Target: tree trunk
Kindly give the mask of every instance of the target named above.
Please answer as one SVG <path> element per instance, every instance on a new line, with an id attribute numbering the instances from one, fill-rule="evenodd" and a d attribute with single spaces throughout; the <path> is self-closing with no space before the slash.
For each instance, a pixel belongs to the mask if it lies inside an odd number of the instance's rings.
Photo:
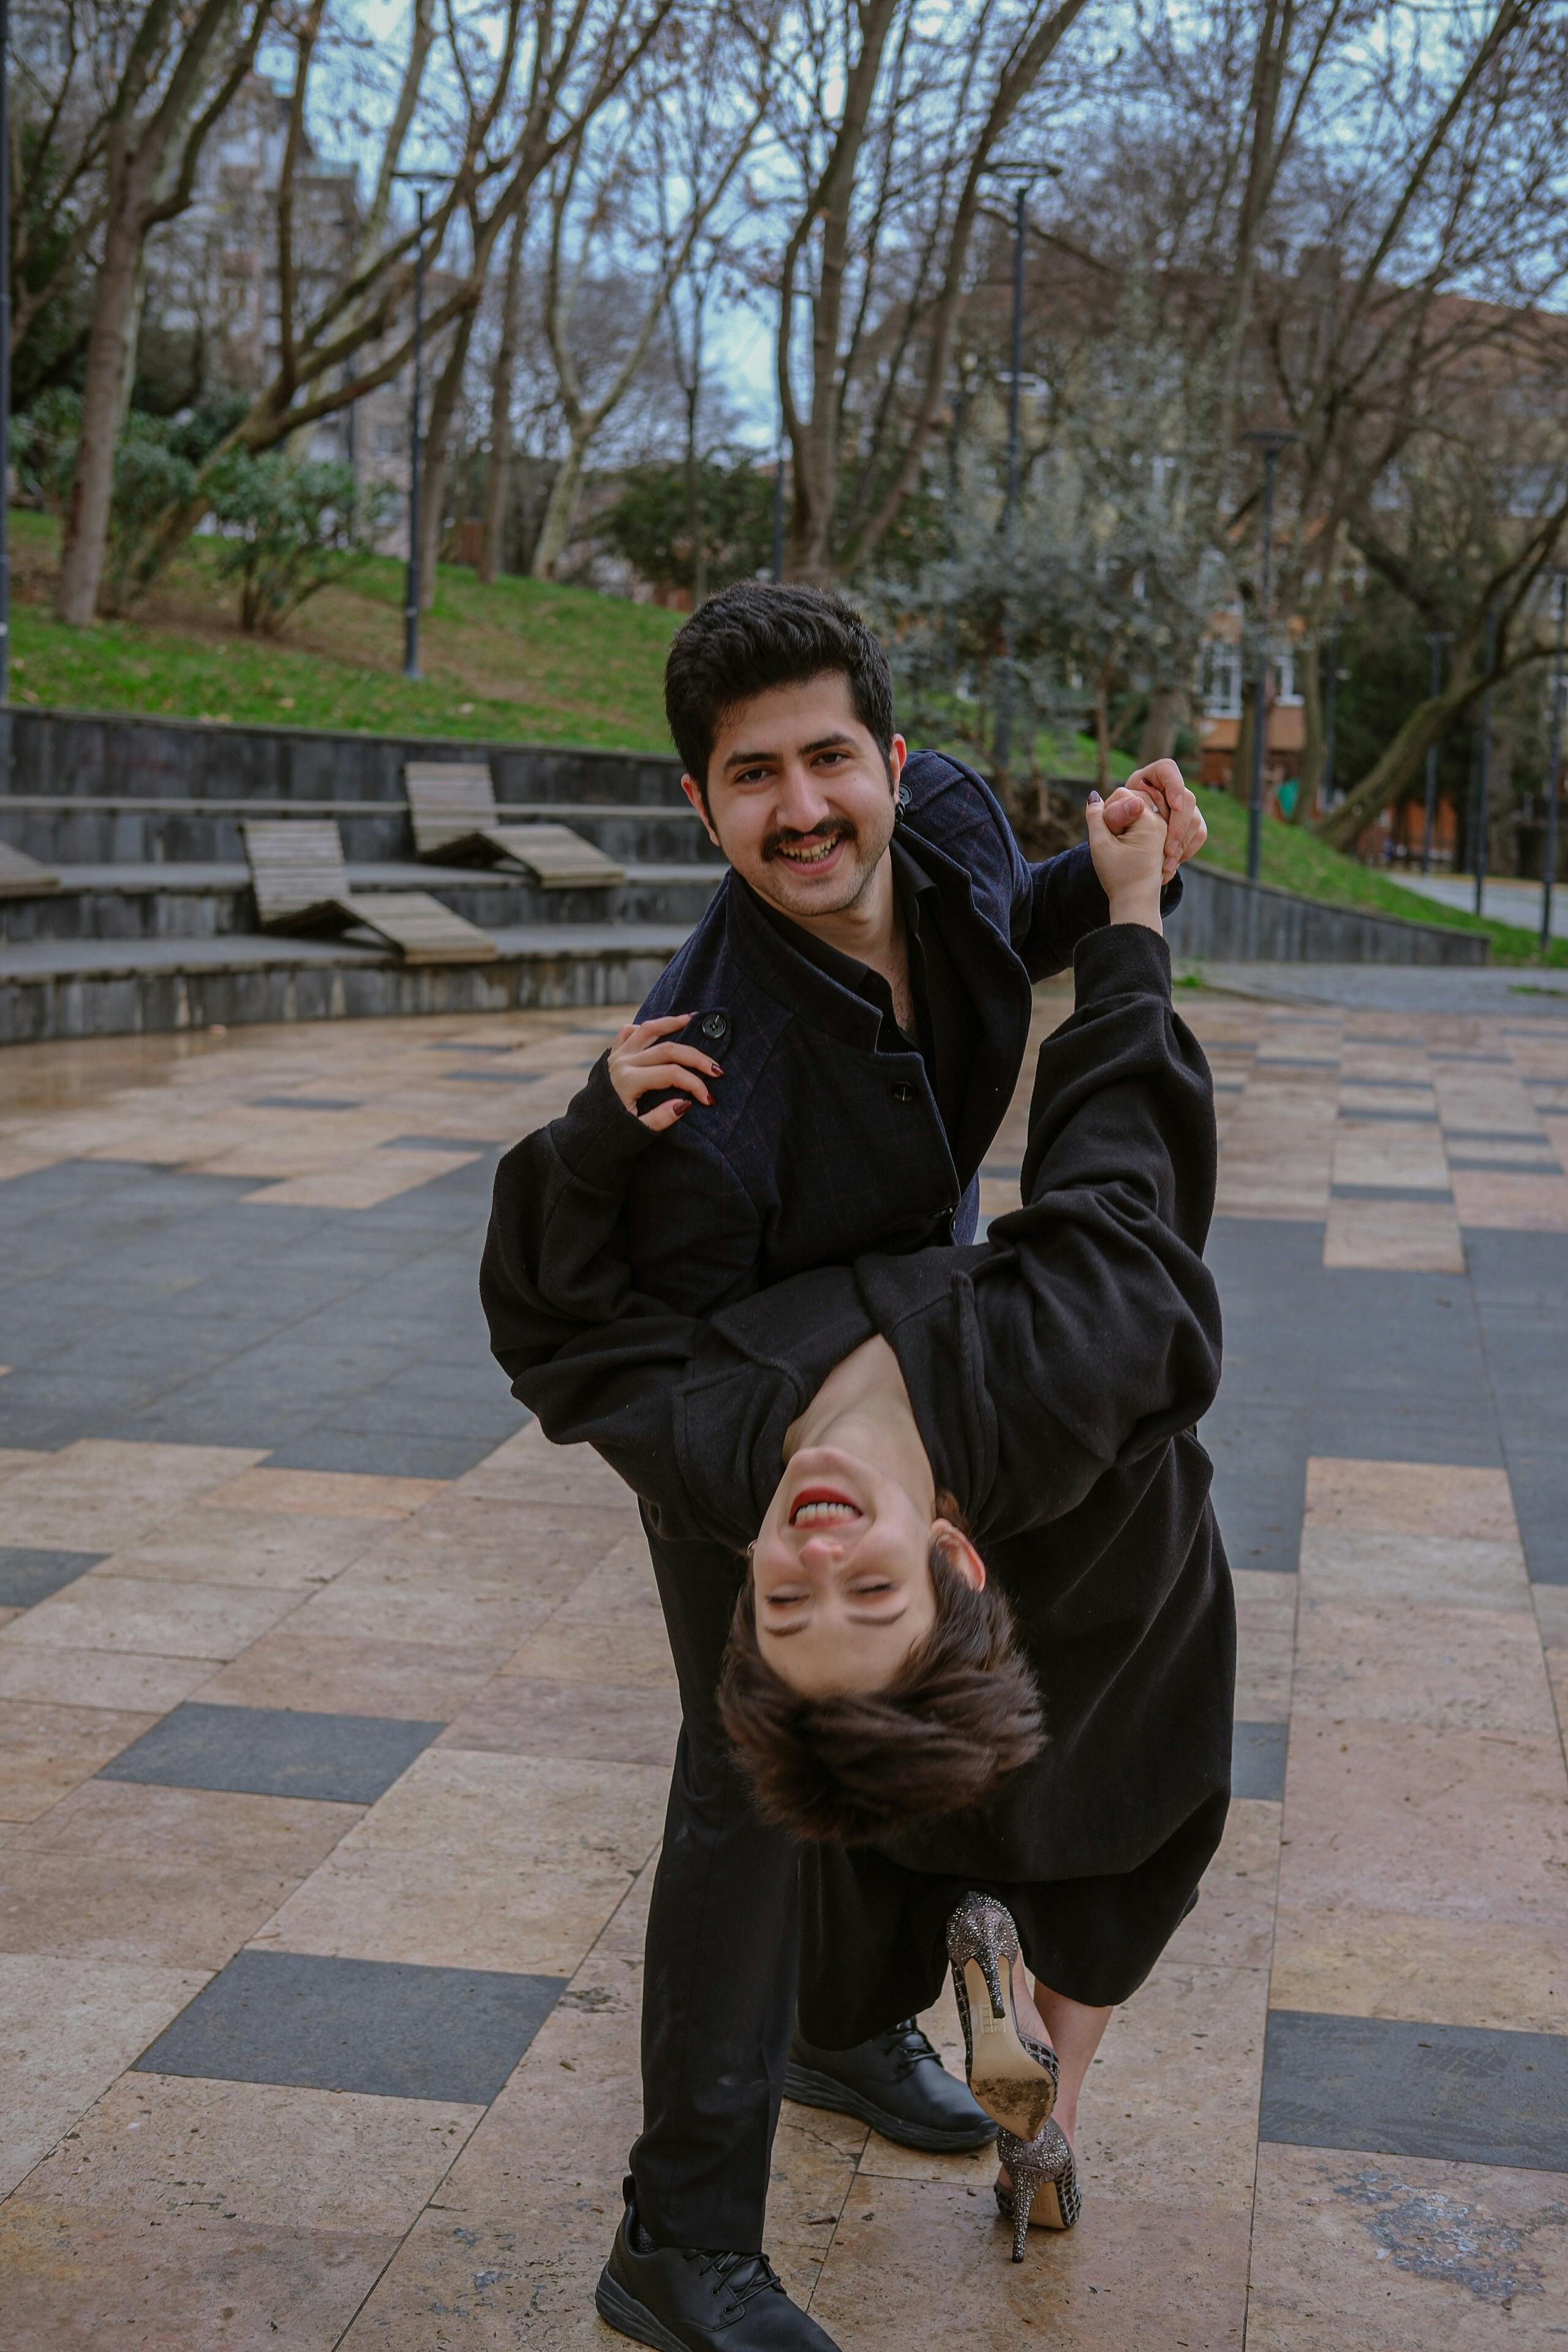
<path id="1" fill-rule="evenodd" d="M 95 618 L 100 591 L 112 494 L 115 448 L 122 418 L 122 400 L 132 366 L 142 238 L 137 213 L 125 205 L 118 206 L 106 229 L 104 257 L 98 275 L 86 359 L 79 447 L 73 470 L 56 610 L 59 620 L 75 626 L 89 626 Z"/>
<path id="2" fill-rule="evenodd" d="M 1303 703 L 1305 737 L 1296 797 L 1287 821 L 1293 826 L 1303 826 L 1314 820 L 1322 782 L 1325 758 L 1324 706 L 1321 674 L 1315 648 L 1308 648 L 1300 666 Z"/>
<path id="3" fill-rule="evenodd" d="M 1106 677 L 1102 673 L 1096 682 L 1094 699 L 1094 719 L 1096 751 L 1096 785 L 1103 796 L 1110 789 L 1110 751 L 1108 696 Z"/>
<path id="4" fill-rule="evenodd" d="M 1339 849 L 1349 849 L 1364 828 L 1375 821 L 1420 769 L 1429 745 L 1439 739 L 1481 692 L 1485 680 L 1467 671 L 1444 694 L 1417 705 L 1368 774 L 1348 793 L 1344 800 L 1318 821 L 1314 828 L 1318 836 Z"/>
<path id="5" fill-rule="evenodd" d="M 433 394 L 425 436 L 424 462 L 420 489 L 420 609 L 430 610 L 435 602 L 437 567 L 444 535 L 443 514 L 451 426 L 461 393 L 465 367 L 478 305 L 464 312 L 457 323 L 448 353 Z"/>
<path id="6" fill-rule="evenodd" d="M 532 577 L 551 580 L 570 537 L 584 472 L 588 437 L 574 436 L 552 481 L 531 563 Z"/>
<path id="7" fill-rule="evenodd" d="M 1254 727 L 1258 698 L 1256 681 L 1249 679 L 1243 683 L 1242 708 L 1236 750 L 1233 759 L 1228 789 L 1232 797 L 1246 807 L 1250 802 Z"/>
<path id="8" fill-rule="evenodd" d="M 511 411 L 518 349 L 521 338 L 521 285 L 525 228 L 521 214 L 514 228 L 505 278 L 500 337 L 491 379 L 489 452 L 486 476 L 479 577 L 485 585 L 494 583 L 504 562 L 504 540 L 513 449 Z"/>
<path id="9" fill-rule="evenodd" d="M 1160 686 L 1153 690 L 1140 740 L 1138 761 L 1141 766 L 1173 755 L 1177 733 L 1186 717 L 1187 697 L 1184 689 L 1178 686 Z"/>

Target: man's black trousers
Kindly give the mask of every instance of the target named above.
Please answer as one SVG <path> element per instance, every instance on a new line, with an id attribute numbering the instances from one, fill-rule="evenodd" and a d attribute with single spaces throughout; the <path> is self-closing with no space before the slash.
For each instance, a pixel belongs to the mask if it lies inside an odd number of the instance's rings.
<path id="1" fill-rule="evenodd" d="M 797 1851 L 793 1839 L 760 1822 L 719 1726 L 716 1696 L 723 1650 L 743 1565 L 733 1553 L 712 1544 L 668 1543 L 649 1532 L 649 1545 L 679 1685 L 684 1717 L 647 1927 L 642 2035 L 644 2129 L 630 2156 L 638 2216 L 658 2243 L 673 2246 L 760 2252 L 772 2150 L 794 2020 L 797 1934 Z"/>

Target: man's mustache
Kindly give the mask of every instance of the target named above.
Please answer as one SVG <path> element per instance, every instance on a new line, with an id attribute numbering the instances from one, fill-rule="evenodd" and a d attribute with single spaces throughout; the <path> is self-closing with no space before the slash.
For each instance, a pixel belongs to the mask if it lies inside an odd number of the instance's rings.
<path id="1" fill-rule="evenodd" d="M 761 846 L 761 856 L 763 863 L 775 858 L 794 845 L 809 841 L 815 845 L 836 843 L 840 840 L 854 841 L 858 839 L 858 829 L 848 819 L 840 817 L 805 832 L 779 827 L 765 835 Z"/>

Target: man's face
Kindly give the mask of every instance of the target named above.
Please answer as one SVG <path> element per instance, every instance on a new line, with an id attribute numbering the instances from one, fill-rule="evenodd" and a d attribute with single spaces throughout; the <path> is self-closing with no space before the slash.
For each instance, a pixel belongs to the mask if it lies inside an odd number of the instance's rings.
<path id="1" fill-rule="evenodd" d="M 854 711 L 848 680 L 842 673 L 827 673 L 801 684 L 771 689 L 736 706 L 721 725 L 709 764 L 706 824 L 729 862 L 764 899 L 795 919 L 843 913 L 860 902 L 886 853 L 892 832 L 895 799 L 905 754 L 904 740 L 895 736 L 888 761 Z M 689 801 L 702 813 L 701 793 L 689 774 L 681 779 Z"/>

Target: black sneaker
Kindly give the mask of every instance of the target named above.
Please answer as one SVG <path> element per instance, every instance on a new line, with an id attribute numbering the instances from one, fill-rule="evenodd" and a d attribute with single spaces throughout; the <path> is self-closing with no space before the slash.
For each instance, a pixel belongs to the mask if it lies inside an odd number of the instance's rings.
<path id="1" fill-rule="evenodd" d="M 995 2139 L 995 2124 L 976 2103 L 966 2085 L 949 2074 L 923 2032 L 912 2019 L 867 2042 L 841 2051 L 818 2049 L 795 2035 L 785 2078 L 785 2096 L 801 2104 L 853 2114 L 894 2142 L 924 2151 L 954 2153 L 975 2149 Z"/>
<path id="2" fill-rule="evenodd" d="M 764 2254 L 657 2247 L 643 2230 L 629 2204 L 595 2294 L 598 2315 L 615 2330 L 659 2352 L 839 2352 L 833 2340 L 789 2298 Z"/>

